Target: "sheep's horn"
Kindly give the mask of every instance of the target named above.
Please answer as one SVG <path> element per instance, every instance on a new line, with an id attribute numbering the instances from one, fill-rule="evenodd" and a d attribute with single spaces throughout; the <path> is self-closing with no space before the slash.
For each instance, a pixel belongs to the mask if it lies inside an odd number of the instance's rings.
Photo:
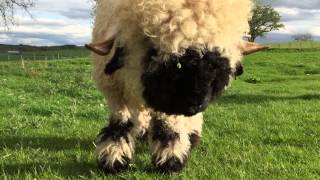
<path id="1" fill-rule="evenodd" d="M 104 56 L 108 55 L 113 46 L 114 42 L 114 39 L 110 39 L 112 40 L 102 41 L 104 42 L 95 43 L 85 44 L 85 47 L 90 50 L 94 52 L 99 55 Z"/>
<path id="2" fill-rule="evenodd" d="M 240 44 L 240 49 L 243 55 L 247 55 L 257 52 L 265 50 L 269 48 L 269 47 L 257 44 L 257 43 L 248 42 L 244 42 L 241 46 Z"/>

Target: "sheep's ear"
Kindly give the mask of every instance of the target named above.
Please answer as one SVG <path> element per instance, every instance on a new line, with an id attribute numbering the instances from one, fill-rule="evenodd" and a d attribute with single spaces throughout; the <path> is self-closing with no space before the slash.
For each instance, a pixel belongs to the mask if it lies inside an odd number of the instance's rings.
<path id="1" fill-rule="evenodd" d="M 239 46 L 240 49 L 243 55 L 247 55 L 257 52 L 265 50 L 269 48 L 270 47 L 260 45 L 255 43 L 249 42 L 244 42 L 243 44 Z"/>
<path id="2" fill-rule="evenodd" d="M 104 56 L 108 55 L 112 48 L 115 40 L 112 38 L 111 40 L 107 40 L 102 42 L 96 43 L 86 44 L 85 47 L 90 50 L 99 55 Z"/>

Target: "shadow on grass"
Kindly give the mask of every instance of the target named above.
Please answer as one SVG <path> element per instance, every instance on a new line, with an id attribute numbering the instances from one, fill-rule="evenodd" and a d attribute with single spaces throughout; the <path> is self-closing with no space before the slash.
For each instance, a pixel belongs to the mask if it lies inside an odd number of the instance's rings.
<path id="1" fill-rule="evenodd" d="M 63 178 L 74 178 L 78 179 L 80 178 L 85 179 L 101 177 L 116 179 L 118 176 L 121 180 L 125 176 L 130 176 L 130 174 L 139 172 L 154 176 L 160 175 L 167 176 L 167 174 L 163 174 L 156 171 L 149 165 L 145 165 L 141 167 L 131 167 L 126 171 L 120 173 L 114 174 L 105 174 L 100 170 L 98 168 L 95 162 L 72 162 L 60 164 L 52 162 L 54 163 L 31 163 L 21 164 L 5 165 L 4 167 L 0 167 L 7 177 L 14 176 L 19 174 L 23 176 L 23 175 L 30 174 L 37 176 L 44 174 Z"/>
<path id="2" fill-rule="evenodd" d="M 88 178 L 100 176 L 102 177 L 106 176 L 103 172 L 98 169 L 95 159 L 84 160 L 82 159 L 78 160 L 72 159 L 61 159 L 61 161 L 51 161 L 49 156 L 48 158 L 44 156 L 40 163 L 39 159 L 34 162 L 20 163 L 7 161 L 0 165 L 0 170 L 5 173 L 6 176 L 10 176 L 31 174 L 37 176 L 37 175 L 46 174 L 59 177 L 68 178 Z M 47 150 L 52 153 L 67 150 L 75 150 L 74 153 L 68 154 L 71 156 L 76 156 L 76 150 L 87 151 L 94 153 L 94 148 L 90 140 L 72 139 L 66 139 L 59 137 L 0 137 L 0 146 L 11 149 L 17 149 L 21 150 L 30 148 L 33 149 L 38 149 Z M 146 141 L 138 141 L 136 148 L 136 156 L 129 170 L 119 174 L 113 175 L 109 175 L 105 178 L 112 177 L 120 177 L 124 175 L 138 172 L 156 175 L 158 173 L 154 171 L 150 164 L 150 162 L 145 158 L 150 159 L 149 154 L 150 154 L 148 146 Z"/>
<path id="3" fill-rule="evenodd" d="M 291 97 L 285 96 L 277 96 L 261 95 L 241 94 L 235 94 L 231 95 L 226 95 L 222 97 L 221 98 L 219 102 L 221 104 L 230 104 L 228 103 L 237 104 L 256 104 L 265 102 L 276 101 L 281 101 L 300 100 L 308 101 L 313 100 L 320 100 L 320 94 L 309 94 L 297 96 L 289 96 Z"/>
<path id="4" fill-rule="evenodd" d="M 298 140 L 300 139 L 289 138 L 287 139 L 282 139 L 278 137 L 266 137 L 260 142 L 264 145 L 275 146 L 279 146 L 285 147 L 287 146 L 301 148 L 309 146 L 312 144 L 312 145 L 316 145 L 316 142 L 313 142 L 316 140 L 310 139 L 306 139 L 306 138 Z"/>
<path id="5" fill-rule="evenodd" d="M 60 164 L 56 162 L 42 163 L 34 162 L 36 163 L 28 163 L 22 164 L 24 163 L 18 164 L 20 163 L 9 165 L 4 165 L 2 169 L 6 176 L 12 176 L 20 174 L 21 175 L 31 174 L 35 176 L 43 174 L 54 175 L 59 176 L 64 178 L 66 177 L 70 178 L 81 177 L 92 177 L 92 175 L 103 175 L 98 169 L 95 163 L 94 162 L 90 163 L 86 162 L 71 162 Z"/>
<path id="6" fill-rule="evenodd" d="M 85 139 L 74 138 L 52 137 L 28 137 L 8 136 L 3 136 L 5 137 L 0 137 L 0 145 L 1 147 L 5 147 L 9 149 L 27 148 L 38 149 L 38 148 L 50 151 L 55 151 L 78 148 L 86 150 L 94 150 L 93 140 Z"/>

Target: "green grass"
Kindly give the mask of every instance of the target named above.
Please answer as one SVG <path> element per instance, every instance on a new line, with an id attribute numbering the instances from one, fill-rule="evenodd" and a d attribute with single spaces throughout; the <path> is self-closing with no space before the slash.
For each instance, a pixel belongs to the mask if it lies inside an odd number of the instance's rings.
<path id="1" fill-rule="evenodd" d="M 291 41 L 293 42 L 281 43 L 277 43 L 265 44 L 272 48 L 289 49 L 301 49 L 316 48 L 320 48 L 320 41 Z"/>
<path id="2" fill-rule="evenodd" d="M 105 177 L 96 167 L 93 140 L 100 129 L 105 125 L 108 114 L 104 107 L 104 99 L 96 89 L 90 77 L 91 64 L 89 59 L 77 59 L 61 61 L 27 61 L 23 70 L 19 61 L 0 61 L 0 179 L 133 179 L 286 179 L 320 179 L 320 52 L 315 50 L 301 51 L 271 50 L 246 57 L 245 62 L 246 73 L 231 85 L 223 97 L 206 111 L 203 138 L 199 147 L 194 150 L 187 166 L 181 174 L 171 176 L 158 174 L 150 171 L 150 156 L 147 144 L 138 143 L 136 158 L 129 171 L 112 176 Z"/>

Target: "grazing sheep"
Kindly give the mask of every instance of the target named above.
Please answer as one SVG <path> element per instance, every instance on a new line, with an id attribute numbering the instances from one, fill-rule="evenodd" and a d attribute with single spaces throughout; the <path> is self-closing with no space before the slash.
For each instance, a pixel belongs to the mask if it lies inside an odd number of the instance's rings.
<path id="1" fill-rule="evenodd" d="M 216 99 L 234 77 L 241 74 L 243 70 L 240 62 L 243 54 L 256 51 L 255 45 L 245 45 L 242 41 L 242 36 L 248 29 L 248 21 L 252 5 L 251 0 L 98 0 L 97 4 L 95 24 L 93 31 L 93 43 L 87 46 L 93 52 L 93 77 L 99 90 L 103 93 L 108 100 L 108 107 L 112 113 L 109 125 L 101 130 L 98 136 L 96 152 L 99 165 L 107 173 L 112 173 L 127 169 L 130 161 L 133 159 L 136 139 L 145 135 L 148 136 L 152 154 L 152 163 L 157 170 L 164 172 L 178 172 L 183 168 L 192 148 L 199 142 L 201 136 L 203 119 L 202 113 L 210 103 Z M 250 51 L 245 51 L 248 46 Z"/>

